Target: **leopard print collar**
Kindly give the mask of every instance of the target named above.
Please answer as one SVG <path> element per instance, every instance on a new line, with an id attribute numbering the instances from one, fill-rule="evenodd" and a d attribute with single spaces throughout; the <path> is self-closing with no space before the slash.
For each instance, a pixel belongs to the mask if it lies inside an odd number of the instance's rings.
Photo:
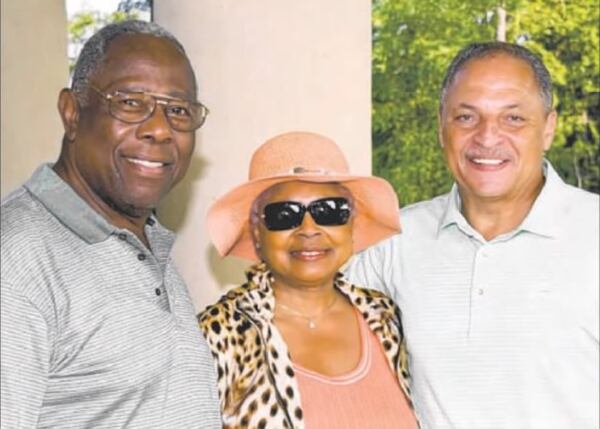
<path id="1" fill-rule="evenodd" d="M 256 319 L 271 323 L 274 316 L 275 300 L 272 286 L 273 276 L 265 263 L 261 262 L 249 268 L 246 272 L 247 281 L 241 288 L 245 293 L 237 294 L 236 302 L 239 309 Z M 357 307 L 372 329 L 386 324 L 391 319 L 395 317 L 395 306 L 390 298 L 376 294 L 370 294 L 359 288 L 347 282 L 341 273 L 337 273 L 334 283 L 335 287 Z"/>

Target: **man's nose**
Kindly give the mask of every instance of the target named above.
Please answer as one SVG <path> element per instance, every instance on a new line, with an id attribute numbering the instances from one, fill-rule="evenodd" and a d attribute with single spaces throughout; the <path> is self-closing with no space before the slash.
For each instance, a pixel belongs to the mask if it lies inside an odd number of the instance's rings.
<path id="1" fill-rule="evenodd" d="M 499 142 L 501 138 L 497 121 L 492 118 L 483 118 L 478 125 L 475 135 L 475 139 L 477 143 L 483 146 L 495 146 Z"/>
<path id="2" fill-rule="evenodd" d="M 154 143 L 170 142 L 173 137 L 173 130 L 167 118 L 164 107 L 157 103 L 151 115 L 146 120 L 139 124 L 137 131 L 138 138 L 146 140 L 150 140 Z"/>

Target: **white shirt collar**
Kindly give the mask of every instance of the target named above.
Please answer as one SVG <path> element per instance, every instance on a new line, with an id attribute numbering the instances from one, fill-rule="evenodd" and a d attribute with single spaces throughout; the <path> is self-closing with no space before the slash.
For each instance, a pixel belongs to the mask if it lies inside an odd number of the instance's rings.
<path id="1" fill-rule="evenodd" d="M 552 238 L 557 236 L 562 232 L 560 217 L 565 186 L 564 182 L 556 172 L 548 160 L 544 160 L 542 165 L 545 181 L 543 188 L 534 203 L 530 211 L 522 223 L 513 231 L 495 238 L 495 240 L 505 239 L 518 233 L 524 231 Z M 455 225 L 466 234 L 480 239 L 484 241 L 480 234 L 467 222 L 461 211 L 462 206 L 457 184 L 455 182 L 448 196 L 444 214 L 439 221 L 438 236 L 451 225 Z"/>

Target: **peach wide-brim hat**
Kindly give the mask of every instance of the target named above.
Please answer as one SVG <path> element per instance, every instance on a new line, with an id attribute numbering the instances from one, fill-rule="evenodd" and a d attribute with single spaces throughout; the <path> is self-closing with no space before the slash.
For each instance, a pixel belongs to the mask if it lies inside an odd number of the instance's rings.
<path id="1" fill-rule="evenodd" d="M 317 134 L 305 132 L 289 132 L 275 137 L 267 141 L 254 152 L 250 164 L 248 182 L 238 186 L 215 201 L 208 211 L 207 220 L 208 233 L 212 242 L 221 256 L 232 255 L 251 260 L 257 260 L 250 229 L 250 216 L 253 203 L 262 192 L 279 183 L 295 181 L 311 183 L 340 183 L 350 191 L 354 200 L 353 240 L 355 252 L 362 250 L 400 231 L 398 199 L 391 185 L 383 179 L 377 177 L 351 175 L 345 157 L 340 149 L 332 140 Z"/>

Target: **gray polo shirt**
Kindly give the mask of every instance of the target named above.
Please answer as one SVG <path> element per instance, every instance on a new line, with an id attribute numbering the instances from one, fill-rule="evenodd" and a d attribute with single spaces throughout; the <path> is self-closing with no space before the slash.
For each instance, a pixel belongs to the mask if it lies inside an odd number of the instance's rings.
<path id="1" fill-rule="evenodd" d="M 1 428 L 216 428 L 221 427 L 214 366 L 211 355 L 195 321 L 195 312 L 185 285 L 173 265 L 169 254 L 175 237 L 152 217 L 145 228 L 151 251 L 131 232 L 114 227 L 92 209 L 47 165 L 42 165 L 24 186 L 13 192 L 1 204 Z"/>

